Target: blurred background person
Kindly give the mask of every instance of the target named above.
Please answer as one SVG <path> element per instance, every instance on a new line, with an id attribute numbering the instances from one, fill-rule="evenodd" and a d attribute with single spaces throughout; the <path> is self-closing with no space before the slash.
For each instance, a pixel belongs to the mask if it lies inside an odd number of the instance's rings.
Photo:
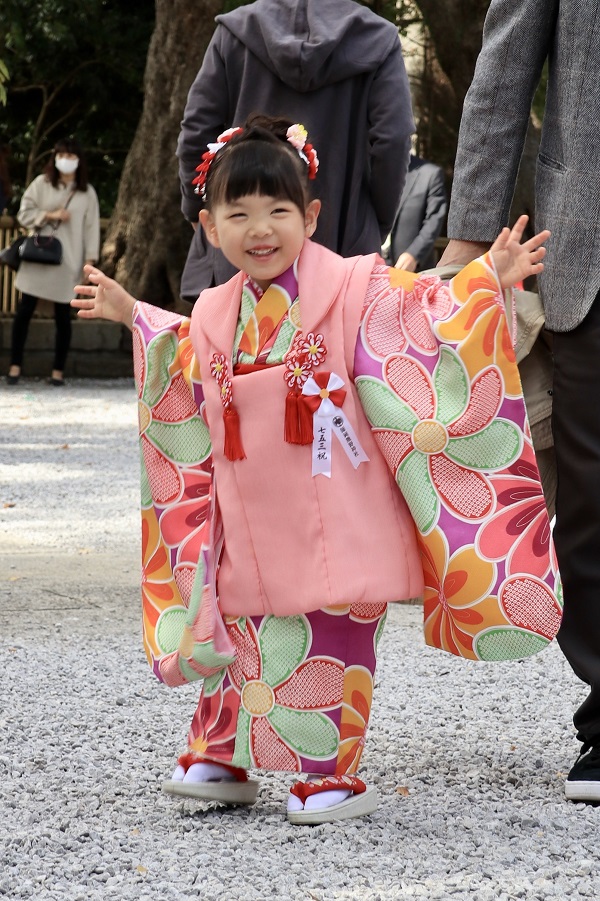
<path id="1" fill-rule="evenodd" d="M 401 199 L 388 240 L 384 246 L 384 256 L 390 266 L 414 272 L 432 268 L 436 266 L 435 242 L 444 228 L 448 206 L 444 172 L 439 166 L 411 153 L 408 171 Z"/>
<path id="2" fill-rule="evenodd" d="M 71 304 L 74 285 L 81 281 L 84 264 L 98 262 L 100 247 L 100 223 L 98 199 L 94 188 L 89 184 L 87 167 L 82 148 L 74 138 L 67 138 L 57 142 L 45 170 L 25 190 L 17 216 L 19 223 L 29 230 L 40 230 L 40 235 L 50 235 L 57 228 L 57 236 L 62 245 L 62 262 L 58 265 L 46 265 L 36 262 L 21 261 L 15 284 L 21 295 L 13 323 L 10 367 L 7 380 L 12 386 L 19 381 L 29 325 L 39 298 L 53 301 L 56 331 L 54 361 L 49 383 L 58 386 L 65 384 L 63 375 L 71 339 Z"/>

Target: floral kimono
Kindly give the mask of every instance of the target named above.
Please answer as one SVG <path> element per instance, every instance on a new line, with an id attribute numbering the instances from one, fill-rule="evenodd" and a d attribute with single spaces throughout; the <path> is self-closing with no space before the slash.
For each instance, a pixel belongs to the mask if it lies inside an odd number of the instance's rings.
<path id="1" fill-rule="evenodd" d="M 389 268 L 375 257 L 356 343 L 353 379 L 377 443 L 410 509 L 419 535 L 425 585 L 424 612 L 426 643 L 458 656 L 481 660 L 517 659 L 539 651 L 553 639 L 560 623 L 559 582 L 548 523 L 501 292 L 490 256 L 471 263 L 447 285 L 434 276 L 419 276 Z M 387 604 L 362 604 L 324 609 L 296 616 L 221 617 L 208 602 L 217 595 L 218 551 L 211 481 L 211 442 L 204 414 L 204 394 L 186 319 L 138 302 L 134 319 L 135 370 L 139 393 L 142 460 L 143 580 L 144 644 L 156 677 L 174 686 L 203 677 L 202 695 L 190 729 L 189 750 L 199 757 L 242 767 L 340 774 L 355 772 L 360 760 L 371 705 L 377 649 Z M 239 367 L 286 365 L 301 327 L 297 281 L 293 268 L 276 279 L 272 302 L 248 279 L 244 284 L 232 359 Z"/>

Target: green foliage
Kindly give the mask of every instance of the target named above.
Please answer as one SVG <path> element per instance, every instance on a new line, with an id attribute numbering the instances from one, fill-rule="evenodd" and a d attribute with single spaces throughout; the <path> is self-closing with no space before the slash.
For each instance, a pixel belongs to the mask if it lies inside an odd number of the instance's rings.
<path id="1" fill-rule="evenodd" d="M 66 135 L 75 135 L 86 149 L 91 181 L 99 193 L 102 215 L 110 215 L 116 196 L 121 169 L 135 131 L 143 103 L 143 75 L 148 46 L 154 25 L 154 3 L 150 0 L 128 0 L 127 5 L 115 0 L 26 0 L 2 0 L 0 7 L 0 58 L 10 70 L 6 105 L 0 124 L 0 143 L 11 147 L 11 176 L 15 188 L 13 206 L 17 205 L 28 178 L 41 170 L 55 141 Z"/>

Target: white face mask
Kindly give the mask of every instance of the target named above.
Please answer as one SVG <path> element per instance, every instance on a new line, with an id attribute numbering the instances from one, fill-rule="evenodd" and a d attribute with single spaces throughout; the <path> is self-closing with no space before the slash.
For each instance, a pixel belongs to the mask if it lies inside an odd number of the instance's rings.
<path id="1" fill-rule="evenodd" d="M 55 165 L 59 172 L 66 175 L 73 174 L 77 170 L 79 163 L 79 158 L 73 158 L 75 159 L 60 157 L 56 157 L 55 161 Z"/>

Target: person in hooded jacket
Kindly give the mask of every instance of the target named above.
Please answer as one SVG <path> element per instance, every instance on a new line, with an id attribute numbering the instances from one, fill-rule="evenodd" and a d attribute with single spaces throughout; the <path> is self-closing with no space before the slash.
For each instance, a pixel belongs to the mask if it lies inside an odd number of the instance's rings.
<path id="1" fill-rule="evenodd" d="M 189 92 L 177 148 L 182 196 L 182 212 L 196 229 L 182 276 L 181 297 L 193 303 L 203 289 L 226 282 L 236 271 L 220 252 L 209 245 L 197 221 L 203 204 L 192 184 L 203 150 L 227 128 L 242 124 L 256 109 L 304 124 L 319 150 L 322 208 L 314 240 L 345 257 L 379 251 L 393 223 L 404 185 L 414 127 L 408 81 L 396 27 L 353 0 L 258 0 L 216 18 L 217 26 L 199 72 Z"/>

